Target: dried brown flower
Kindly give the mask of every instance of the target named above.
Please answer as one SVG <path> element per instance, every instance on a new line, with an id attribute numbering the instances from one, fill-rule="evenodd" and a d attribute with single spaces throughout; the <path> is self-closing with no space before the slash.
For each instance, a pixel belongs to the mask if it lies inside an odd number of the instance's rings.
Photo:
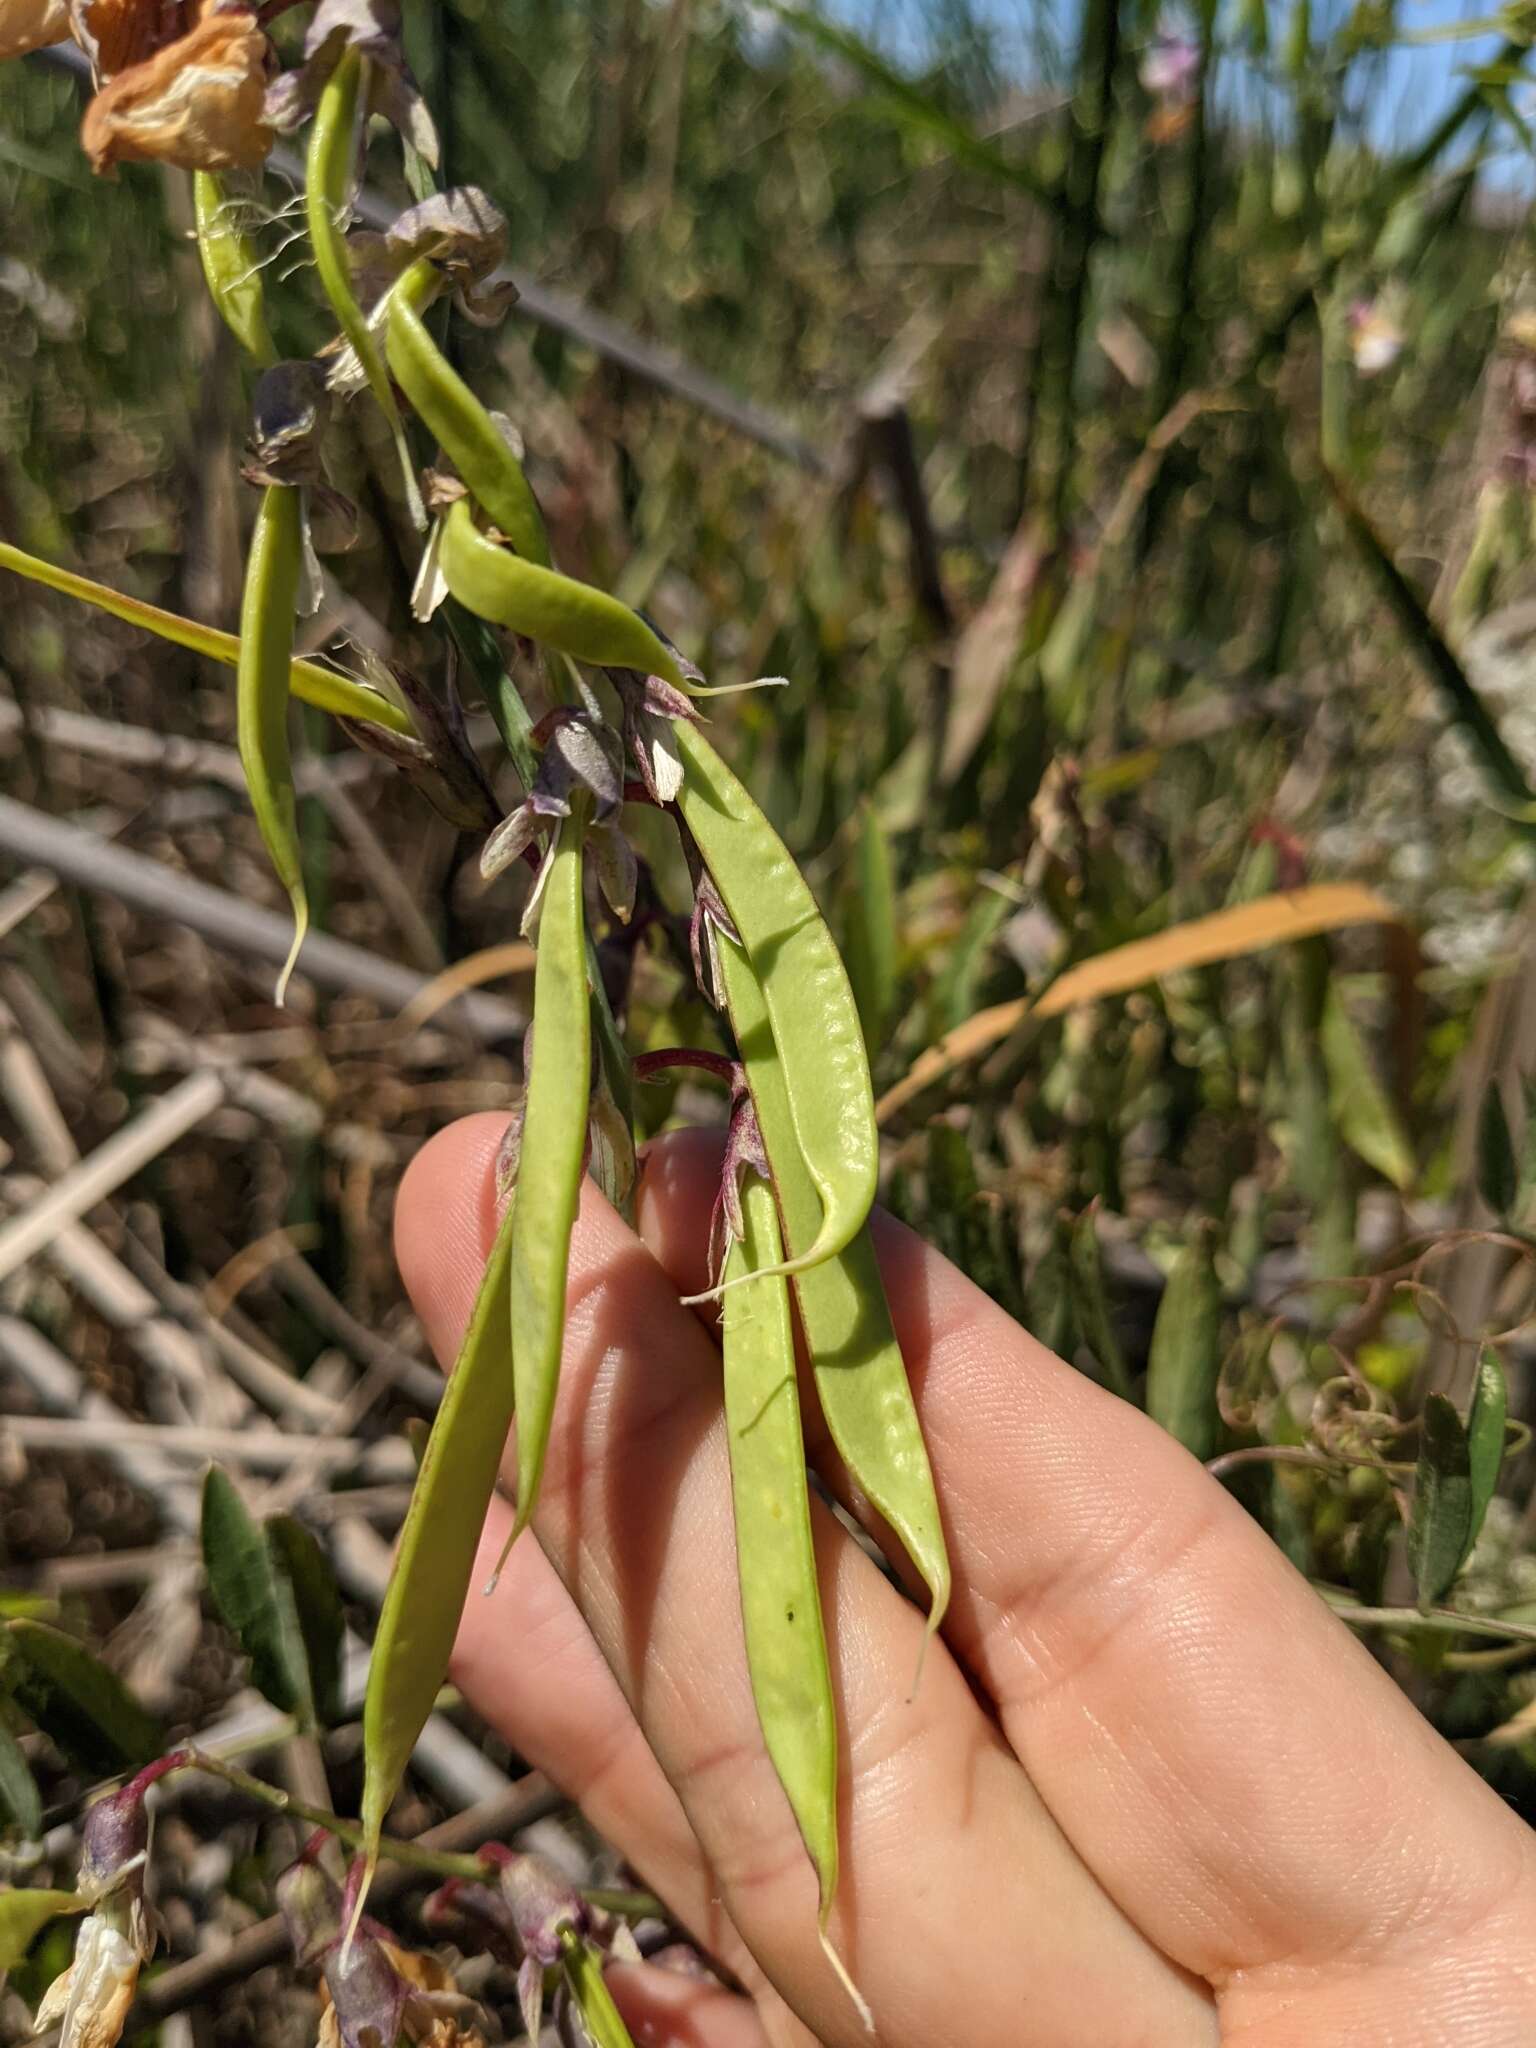
<path id="1" fill-rule="evenodd" d="M 262 117 L 270 47 L 250 7 L 211 7 L 194 28 L 108 82 L 87 108 L 81 138 L 94 169 L 101 172 L 120 160 L 152 159 L 191 169 L 253 168 L 266 157 L 274 135 Z"/>
<path id="2" fill-rule="evenodd" d="M 63 40 L 69 36 L 71 29 L 69 0 L 0 0 L 0 60 L 21 55 Z"/>

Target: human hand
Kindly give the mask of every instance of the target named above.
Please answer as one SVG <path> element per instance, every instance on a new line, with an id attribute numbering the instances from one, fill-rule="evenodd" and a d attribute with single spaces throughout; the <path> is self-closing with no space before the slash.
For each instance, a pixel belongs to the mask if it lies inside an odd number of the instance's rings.
<path id="1" fill-rule="evenodd" d="M 815 1507 L 817 1549 L 842 1738 L 843 1871 L 832 1932 L 874 2012 L 881 2048 L 1446 2048 L 1529 2048 L 1536 2039 L 1536 1838 L 1444 1743 L 1219 1484 L 1153 1423 L 1050 1355 L 931 1248 L 883 1215 L 874 1234 L 933 1461 L 955 1576 L 952 1606 L 910 1698 L 924 1622 L 831 1514 Z M 867 2036 L 817 1946 L 815 1880 L 758 1733 L 741 1639 L 718 1353 L 708 1321 L 677 1298 L 701 1290 L 721 1151 L 711 1135 L 690 1132 L 650 1149 L 632 1234 L 589 1182 L 572 1251 L 564 1370 L 533 1544 L 519 1542 L 493 1596 L 470 1595 L 453 1675 L 488 1723 L 576 1800 L 746 1995 L 648 1967 L 614 1968 L 609 1980 L 639 2042 L 703 2048 L 859 2048 Z M 494 1232 L 493 1162 L 506 1120 L 480 1115 L 434 1138 L 408 1171 L 396 1217 L 399 1266 L 438 1357 L 452 1361 Z M 807 1401 L 811 1458 L 835 1498 L 867 1521 Z M 479 1588 L 511 1527 L 511 1507 L 496 1499 L 483 1538 Z"/>

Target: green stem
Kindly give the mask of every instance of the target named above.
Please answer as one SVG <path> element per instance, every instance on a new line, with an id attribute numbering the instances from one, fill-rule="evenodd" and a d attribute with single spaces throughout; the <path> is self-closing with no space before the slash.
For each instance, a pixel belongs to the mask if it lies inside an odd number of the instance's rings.
<path id="1" fill-rule="evenodd" d="M 1331 1590 L 1315 1587 L 1338 1617 L 1353 1626 L 1373 1628 L 1417 1630 L 1448 1634 L 1467 1634 L 1511 1642 L 1536 1643 L 1536 1625 L 1508 1622 L 1493 1616 L 1472 1615 L 1444 1608 L 1433 1608 L 1423 1611 L 1411 1607 L 1393 1608 L 1360 1606 L 1333 1598 Z"/>
<path id="2" fill-rule="evenodd" d="M 562 1969 L 586 2026 L 598 2048 L 633 2048 L 632 2038 L 613 2000 L 603 1975 L 600 1959 L 571 1928 L 563 1928 L 560 1935 Z"/>

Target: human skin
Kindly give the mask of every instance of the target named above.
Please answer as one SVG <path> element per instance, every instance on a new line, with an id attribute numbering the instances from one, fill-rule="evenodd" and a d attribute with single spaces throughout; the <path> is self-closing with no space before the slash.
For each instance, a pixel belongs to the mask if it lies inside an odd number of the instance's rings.
<path id="1" fill-rule="evenodd" d="M 924 1622 L 829 1510 L 815 1508 L 818 1560 L 842 1737 L 843 1873 L 832 1933 L 874 2012 L 880 2048 L 1445 2048 L 1530 2048 L 1536 2041 L 1536 1838 L 1443 1742 L 1216 1480 L 1155 1425 L 1051 1355 L 918 1237 L 877 1214 L 876 1244 L 931 1453 L 954 1569 L 954 1599 L 913 1691 Z M 678 1301 L 702 1290 L 721 1148 L 712 1134 L 660 1140 L 646 1157 L 633 1233 L 588 1182 L 572 1253 L 563 1375 L 534 1534 L 519 1541 L 494 1595 L 470 1594 L 455 1651 L 454 1680 L 511 1747 L 562 1785 L 742 1991 L 642 1966 L 609 1973 L 637 2042 L 704 2048 L 860 2048 L 867 2035 L 817 1946 L 815 1881 L 755 1725 L 739 1622 L 719 1355 L 709 1314 Z M 395 1235 L 401 1272 L 438 1358 L 452 1363 L 495 1227 L 494 1162 L 506 1119 L 480 1115 L 439 1134 L 413 1162 L 401 1190 Z M 834 1498 L 872 1525 L 806 1402 L 810 1458 Z M 477 1590 L 500 1552 L 513 1510 L 498 1496 L 486 1524 Z"/>

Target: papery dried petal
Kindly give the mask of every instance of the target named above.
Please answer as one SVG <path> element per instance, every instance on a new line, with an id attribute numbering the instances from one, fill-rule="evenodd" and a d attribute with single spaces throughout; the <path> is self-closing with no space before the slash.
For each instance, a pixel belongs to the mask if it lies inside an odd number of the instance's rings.
<path id="1" fill-rule="evenodd" d="M 68 0 L 0 0 L 0 60 L 25 54 L 67 39 L 71 33 L 71 18 Z"/>
<path id="2" fill-rule="evenodd" d="M 530 803 L 525 801 L 508 814 L 488 837 L 482 850 L 480 865 L 482 876 L 489 881 L 519 858 L 532 842 L 542 822 Z"/>
<path id="3" fill-rule="evenodd" d="M 265 159 L 274 137 L 262 114 L 270 47 L 253 11 L 243 8 L 207 14 L 190 32 L 112 79 L 89 104 L 82 127 L 82 144 L 98 173 L 123 160 L 156 160 L 191 169 L 253 168 Z"/>
<path id="4" fill-rule="evenodd" d="M 72 34 L 91 61 L 98 80 L 108 80 L 151 55 L 186 32 L 197 9 L 178 0 L 70 0 Z"/>
<path id="5" fill-rule="evenodd" d="M 72 1966 L 48 1989 L 35 2022 L 38 2032 L 57 2023 L 61 2028 L 59 2048 L 115 2048 L 136 1990 L 141 1960 L 132 1940 L 110 1912 L 89 1915 L 81 1922 Z"/>

